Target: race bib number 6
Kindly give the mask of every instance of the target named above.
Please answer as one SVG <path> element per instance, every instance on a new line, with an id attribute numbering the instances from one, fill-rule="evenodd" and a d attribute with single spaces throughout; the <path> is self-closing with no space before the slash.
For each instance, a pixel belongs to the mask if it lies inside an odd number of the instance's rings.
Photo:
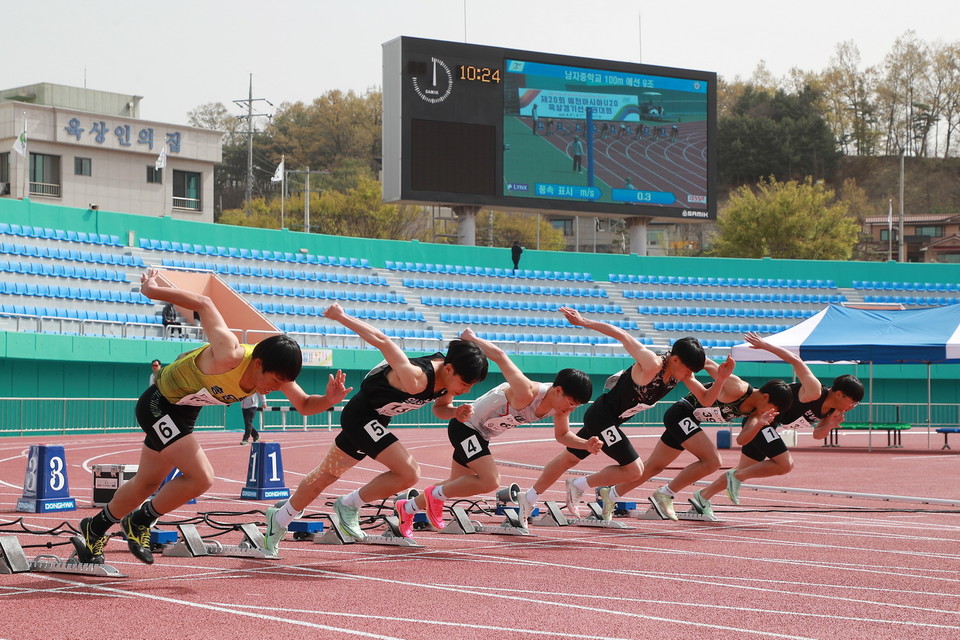
<path id="1" fill-rule="evenodd" d="M 169 416 L 165 415 L 152 425 L 152 428 L 162 444 L 167 444 L 182 433 L 177 426 Z"/>

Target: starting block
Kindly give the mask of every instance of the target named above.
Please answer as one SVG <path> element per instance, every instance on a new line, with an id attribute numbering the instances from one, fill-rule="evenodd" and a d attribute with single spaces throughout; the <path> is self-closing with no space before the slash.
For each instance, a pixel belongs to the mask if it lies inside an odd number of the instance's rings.
<path id="1" fill-rule="evenodd" d="M 687 511 L 676 511 L 678 520 L 691 521 L 698 521 L 719 522 L 719 519 L 714 515 L 708 515 L 699 513 L 693 506 L 692 500 L 690 500 L 691 505 L 691 509 Z M 652 506 L 645 512 L 634 511 L 630 513 L 638 519 L 643 520 L 669 520 L 668 518 L 664 518 L 654 506 Z M 652 498 L 649 498 L 651 505 L 653 504 Z"/>
<path id="2" fill-rule="evenodd" d="M 239 526 L 245 538 L 237 545 L 225 545 L 216 540 L 205 540 L 201 538 L 195 524 L 178 524 L 180 540 L 174 544 L 163 546 L 162 555 L 174 557 L 190 557 L 213 556 L 265 559 L 274 559 L 279 556 L 267 555 L 264 548 L 264 537 L 254 523 L 244 523 Z"/>
<path id="3" fill-rule="evenodd" d="M 517 510 L 510 508 L 499 509 L 498 513 L 506 518 L 501 525 L 483 525 L 471 520 L 465 510 L 461 507 L 454 506 L 450 509 L 454 518 L 439 532 L 451 534 L 471 534 L 480 533 L 502 535 L 527 536 L 531 535 L 528 529 L 521 527 Z"/>
<path id="4" fill-rule="evenodd" d="M 81 563 L 77 558 L 75 553 L 66 559 L 53 555 L 39 555 L 31 561 L 27 558 L 16 536 L 0 536 L 0 574 L 7 574 L 33 572 L 79 574 L 98 577 L 127 577 L 111 565 L 103 564 Z"/>
<path id="5" fill-rule="evenodd" d="M 403 537 L 399 529 L 399 520 L 394 516 L 385 516 L 386 530 L 381 534 L 367 534 L 364 540 L 357 540 L 350 536 L 344 535 L 340 530 L 340 520 L 335 511 L 327 515 L 331 521 L 331 528 L 320 536 L 314 536 L 314 542 L 318 544 L 343 545 L 350 544 L 368 544 L 407 547 L 419 547 L 423 546 L 410 539 Z"/>
<path id="6" fill-rule="evenodd" d="M 630 527 L 621 522 L 615 521 L 604 521 L 602 513 L 602 509 L 598 503 L 594 502 L 586 503 L 592 514 L 585 518 L 568 518 L 564 516 L 556 502 L 548 500 L 545 504 L 547 512 L 544 516 L 536 520 L 531 520 L 531 524 L 539 526 L 579 526 L 599 528 L 622 529 L 629 529 Z"/>

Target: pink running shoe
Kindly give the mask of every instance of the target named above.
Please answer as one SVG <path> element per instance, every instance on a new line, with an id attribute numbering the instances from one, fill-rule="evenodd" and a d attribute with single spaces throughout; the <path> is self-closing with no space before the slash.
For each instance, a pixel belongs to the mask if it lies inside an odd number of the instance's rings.
<path id="1" fill-rule="evenodd" d="M 399 520 L 399 529 L 402 536 L 406 538 L 413 538 L 413 528 L 414 514 L 408 513 L 406 511 L 405 506 L 408 500 L 398 500 L 395 505 L 395 511 Z"/>
<path id="2" fill-rule="evenodd" d="M 436 485 L 432 485 L 424 489 L 426 504 L 426 511 L 427 517 L 430 523 L 435 529 L 440 530 L 445 528 L 444 507 L 444 501 L 438 499 L 433 496 L 433 490 Z"/>

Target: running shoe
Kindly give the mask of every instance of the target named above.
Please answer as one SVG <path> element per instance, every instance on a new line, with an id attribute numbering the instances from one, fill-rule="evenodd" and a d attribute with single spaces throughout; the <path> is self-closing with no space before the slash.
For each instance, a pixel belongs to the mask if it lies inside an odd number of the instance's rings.
<path id="1" fill-rule="evenodd" d="M 678 520 L 673 504 L 673 498 L 658 489 L 651 494 L 651 500 L 656 510 L 663 519 L 669 519 L 674 521 Z"/>
<path id="2" fill-rule="evenodd" d="M 133 522 L 131 513 L 124 517 L 121 521 L 121 527 L 123 534 L 127 541 L 129 550 L 140 561 L 147 564 L 153 564 L 153 557 L 151 548 L 150 533 L 150 526 L 138 525 Z"/>
<path id="3" fill-rule="evenodd" d="M 611 487 L 599 487 L 597 493 L 598 497 L 602 504 L 602 517 L 605 522 L 611 522 L 615 507 L 615 502 L 610 497 Z"/>
<path id="4" fill-rule="evenodd" d="M 78 560 L 82 563 L 93 564 L 103 564 L 105 560 L 103 553 L 108 536 L 97 536 L 90 531 L 90 525 L 92 518 L 87 517 L 81 520 L 79 524 L 80 531 L 80 535 L 71 537 L 71 540 L 76 550 Z"/>
<path id="5" fill-rule="evenodd" d="M 565 480 L 566 490 L 567 509 L 577 518 L 581 517 L 579 505 L 583 491 L 575 486 L 573 477 Z"/>
<path id="6" fill-rule="evenodd" d="M 735 504 L 739 505 L 739 493 L 742 482 L 735 477 L 736 468 L 726 471 L 727 486 L 726 489 L 729 499 Z"/>
<path id="7" fill-rule="evenodd" d="M 414 514 L 407 512 L 405 506 L 410 501 L 406 499 L 396 500 L 395 511 L 399 521 L 399 531 L 404 538 L 413 538 L 413 528 Z"/>
<path id="8" fill-rule="evenodd" d="M 533 511 L 533 505 L 528 500 L 525 492 L 521 491 L 517 497 L 519 507 L 518 511 L 518 515 L 520 523 L 520 527 L 524 529 L 528 529 L 529 525 L 528 521 Z"/>
<path id="9" fill-rule="evenodd" d="M 426 501 L 426 512 L 429 523 L 435 528 L 439 530 L 445 528 L 444 507 L 444 501 L 433 496 L 434 485 L 425 488 L 424 492 Z"/>
<path id="10" fill-rule="evenodd" d="M 690 500 L 690 501 L 696 512 L 702 515 L 714 517 L 712 506 L 709 500 L 703 497 L 700 490 L 696 490 Z"/>
<path id="11" fill-rule="evenodd" d="M 272 507 L 266 508 L 266 531 L 264 543 L 266 554 L 272 556 L 278 555 L 280 541 L 282 540 L 287 530 L 287 527 L 280 527 L 276 522 L 275 518 L 276 514 L 286 501 L 279 501 Z"/>
<path id="12" fill-rule="evenodd" d="M 353 538 L 358 541 L 363 541 L 366 537 L 365 532 L 360 528 L 359 521 L 359 508 L 353 507 L 343 504 L 342 497 L 336 500 L 334 504 L 334 510 L 339 518 L 339 529 L 342 534 Z"/>

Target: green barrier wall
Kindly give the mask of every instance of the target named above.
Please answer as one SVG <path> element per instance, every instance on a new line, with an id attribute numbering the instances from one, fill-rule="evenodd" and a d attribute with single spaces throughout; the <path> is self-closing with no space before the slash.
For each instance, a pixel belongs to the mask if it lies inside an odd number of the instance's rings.
<path id="1" fill-rule="evenodd" d="M 303 249 L 312 254 L 366 258 L 377 268 L 386 260 L 511 268 L 509 248 L 470 247 L 326 236 L 278 230 L 262 230 L 69 208 L 0 198 L 0 222 L 117 235 L 126 244 L 137 246 L 140 238 L 295 252 Z M 191 347 L 188 343 L 0 332 L 0 390 L 0 397 L 137 397 L 149 378 L 149 362 L 156 357 L 166 363 Z M 960 265 L 728 259 L 676 257 L 648 257 L 544 252 L 527 249 L 520 265 L 528 269 L 590 272 L 595 280 L 606 281 L 609 273 L 727 277 L 771 277 L 833 280 L 841 287 L 849 287 L 854 279 L 917 282 L 960 282 Z M 920 365 L 886 365 L 873 368 L 875 402 L 925 402 L 927 398 L 927 367 Z M 561 367 L 578 367 L 590 374 L 598 391 L 608 375 L 630 364 L 627 359 L 606 357 L 517 356 L 516 363 L 532 378 L 548 382 Z M 933 402 L 960 403 L 960 366 L 935 365 L 931 369 Z M 378 351 L 334 350 L 334 366 L 347 372 L 349 385 L 358 385 L 364 373 L 381 359 Z M 737 366 L 738 374 L 757 385 L 770 378 L 793 378 L 788 366 L 744 363 Z M 867 382 L 868 365 L 821 365 L 813 368 L 825 382 L 840 374 L 853 373 Z M 307 391 L 323 392 L 328 371 L 306 367 L 300 381 Z M 489 381 L 475 388 L 474 396 L 501 381 L 495 373 Z"/>

